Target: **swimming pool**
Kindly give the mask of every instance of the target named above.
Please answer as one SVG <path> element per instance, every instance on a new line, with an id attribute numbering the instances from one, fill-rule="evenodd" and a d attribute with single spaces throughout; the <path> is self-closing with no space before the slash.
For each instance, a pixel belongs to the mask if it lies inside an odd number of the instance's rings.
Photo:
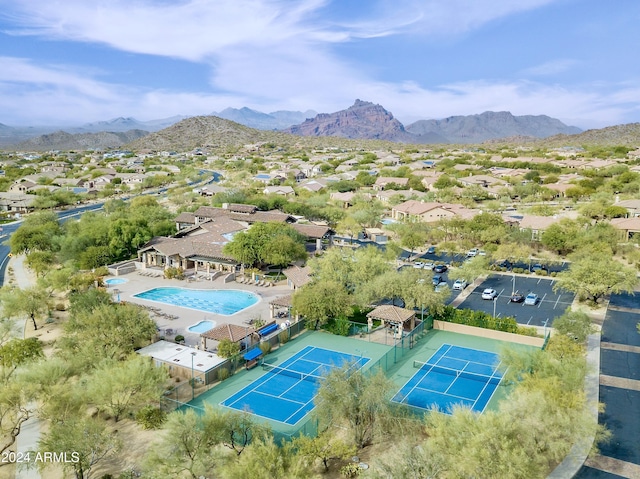
<path id="1" fill-rule="evenodd" d="M 259 297 L 255 294 L 247 291 L 237 290 L 198 290 L 174 287 L 159 287 L 134 295 L 134 297 L 138 298 L 210 313 L 225 315 L 232 315 L 242 310 L 255 304 L 259 301 Z"/>
<path id="2" fill-rule="evenodd" d="M 104 281 L 108 286 L 109 286 L 126 283 L 129 280 L 122 278 L 111 278 Z"/>
<path id="3" fill-rule="evenodd" d="M 208 331 L 212 329 L 216 326 L 216 322 L 208 320 L 203 320 L 187 328 L 189 332 L 196 333 L 203 333 Z"/>

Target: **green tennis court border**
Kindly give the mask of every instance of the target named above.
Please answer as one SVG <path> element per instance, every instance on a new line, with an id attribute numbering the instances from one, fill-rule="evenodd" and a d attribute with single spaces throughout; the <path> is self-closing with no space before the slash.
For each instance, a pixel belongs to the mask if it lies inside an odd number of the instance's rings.
<path id="1" fill-rule="evenodd" d="M 309 331 L 288 342 L 266 356 L 265 360 L 272 364 L 280 364 L 308 345 L 329 349 L 350 354 L 366 356 L 371 360 L 364 366 L 363 371 L 367 371 L 381 367 L 397 386 L 393 394 L 402 387 L 415 372 L 413 360 L 425 361 L 445 343 L 453 345 L 499 353 L 506 347 L 522 350 L 538 349 L 531 346 L 445 331 L 431 330 L 422 334 L 413 341 L 403 340 L 402 345 L 390 346 L 358 339 L 333 335 L 322 331 Z M 221 408 L 220 403 L 266 373 L 260 367 L 247 371 L 240 371 L 188 403 L 185 407 L 192 407 L 198 411 L 203 411 L 206 404 Z M 271 427 L 277 440 L 288 439 L 301 433 L 312 436 L 317 435 L 317 426 L 310 413 L 308 418 L 294 426 L 289 426 L 282 423 L 255 416 L 256 420 L 264 422 Z M 496 409 L 498 402 L 507 396 L 510 388 L 499 386 L 484 410 Z"/>

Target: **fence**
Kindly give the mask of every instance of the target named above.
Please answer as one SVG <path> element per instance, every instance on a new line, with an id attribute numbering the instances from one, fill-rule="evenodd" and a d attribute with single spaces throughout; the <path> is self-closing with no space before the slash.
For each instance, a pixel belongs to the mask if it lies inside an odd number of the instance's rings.
<path id="1" fill-rule="evenodd" d="M 168 413 L 183 406 L 191 407 L 199 411 L 203 411 L 203 409 L 187 404 L 193 399 L 218 384 L 220 380 L 231 376 L 244 367 L 244 361 L 241 356 L 237 356 L 217 365 L 206 373 L 204 382 L 190 380 L 183 382 L 168 390 L 164 393 L 160 404 L 162 409 Z M 281 345 L 298 336 L 305 331 L 304 322 L 300 321 L 292 324 L 285 330 L 279 330 L 261 341 L 260 346 L 266 343 L 271 350 L 278 349 Z"/>

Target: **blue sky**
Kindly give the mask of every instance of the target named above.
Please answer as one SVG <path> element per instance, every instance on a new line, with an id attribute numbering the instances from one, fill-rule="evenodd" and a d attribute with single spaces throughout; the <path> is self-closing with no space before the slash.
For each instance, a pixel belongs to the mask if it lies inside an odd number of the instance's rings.
<path id="1" fill-rule="evenodd" d="M 418 120 L 505 110 L 517 115 L 545 114 L 584 129 L 640 121 L 640 62 L 636 61 L 640 44 L 640 2 L 633 0 L 341 0 L 0 0 L 0 122 L 9 125 L 78 124 L 129 115 L 143 121 L 179 115 L 197 115 L 246 106 L 264 112 L 291 110 L 331 112 L 349 107 L 356 98 L 381 104 L 405 124 Z"/>

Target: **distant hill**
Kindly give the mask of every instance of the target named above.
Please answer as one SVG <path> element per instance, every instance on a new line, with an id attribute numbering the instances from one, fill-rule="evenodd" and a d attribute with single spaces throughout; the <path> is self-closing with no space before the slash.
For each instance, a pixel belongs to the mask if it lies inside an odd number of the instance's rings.
<path id="1" fill-rule="evenodd" d="M 214 149 L 279 140 L 285 135 L 275 132 L 253 129 L 232 121 L 213 116 L 197 116 L 188 118 L 158 132 L 154 132 L 147 136 L 133 142 L 128 146 L 133 149 L 169 150 L 184 151 L 206 147 Z"/>
<path id="2" fill-rule="evenodd" d="M 295 111 L 279 111 L 268 113 L 261 112 L 245 107 L 240 109 L 228 108 L 218 113 L 212 115 L 225 119 L 253 128 L 263 130 L 281 130 L 304 121 L 308 118 L 315 116 L 317 114 L 314 110 L 309 110 L 305 112 Z"/>
<path id="3" fill-rule="evenodd" d="M 621 124 L 600 129 L 594 129 L 588 130 L 576 135 L 556 135 L 537 142 L 543 146 L 555 147 L 566 146 L 599 145 L 606 146 L 629 146 L 640 147 L 640 123 Z"/>
<path id="4" fill-rule="evenodd" d="M 315 136 L 319 137 L 332 136 L 354 139 L 372 139 L 406 143 L 415 143 L 416 137 L 406 131 L 403 125 L 392 114 L 379 105 L 357 99 L 354 104 L 347 109 L 332 113 L 323 113 L 282 131 L 301 136 Z"/>
<path id="5" fill-rule="evenodd" d="M 186 118 L 186 116 L 174 116 L 169 118 L 146 121 L 140 121 L 130 117 L 120 117 L 105 121 L 100 121 L 91 123 L 87 123 L 79 127 L 69 128 L 64 128 L 64 130 L 73 133 L 93 132 L 93 133 L 106 131 L 111 132 L 126 132 L 132 130 L 142 130 L 150 132 L 159 131 L 180 121 Z"/>
<path id="6" fill-rule="evenodd" d="M 118 148 L 139 138 L 146 136 L 150 132 L 139 130 L 130 130 L 125 132 L 77 133 L 73 134 L 63 131 L 59 131 L 31 138 L 12 146 L 11 149 L 22 151 L 75 150 L 81 151 L 94 149 L 99 150 L 111 148 Z"/>
<path id="7" fill-rule="evenodd" d="M 582 130 L 576 127 L 568 126 L 556 119 L 544 115 L 532 116 L 534 115 L 515 116 L 508 112 L 485 112 L 478 115 L 454 116 L 439 120 L 420 120 L 407 126 L 406 131 L 426 139 L 426 135 L 435 135 L 446 140 L 445 143 L 481 143 L 492 139 L 525 137 L 544 138 L 560 134 L 572 135 L 580 133 Z M 423 140 L 418 143 L 431 143 Z"/>
<path id="8" fill-rule="evenodd" d="M 546 116 L 515 116 L 508 112 L 486 112 L 479 115 L 459 116 L 450 117 L 442 120 L 421 120 L 411 124 L 405 128 L 391 113 L 379 105 L 357 99 L 353 106 L 337 112 L 320 114 L 298 125 L 293 126 L 283 131 L 302 136 L 333 136 L 356 139 L 377 139 L 405 143 L 423 144 L 448 143 L 458 144 L 479 143 L 489 140 L 509 137 L 518 138 L 543 138 L 559 134 L 574 134 L 582 132 L 579 128 L 568 126 L 556 119 Z"/>

